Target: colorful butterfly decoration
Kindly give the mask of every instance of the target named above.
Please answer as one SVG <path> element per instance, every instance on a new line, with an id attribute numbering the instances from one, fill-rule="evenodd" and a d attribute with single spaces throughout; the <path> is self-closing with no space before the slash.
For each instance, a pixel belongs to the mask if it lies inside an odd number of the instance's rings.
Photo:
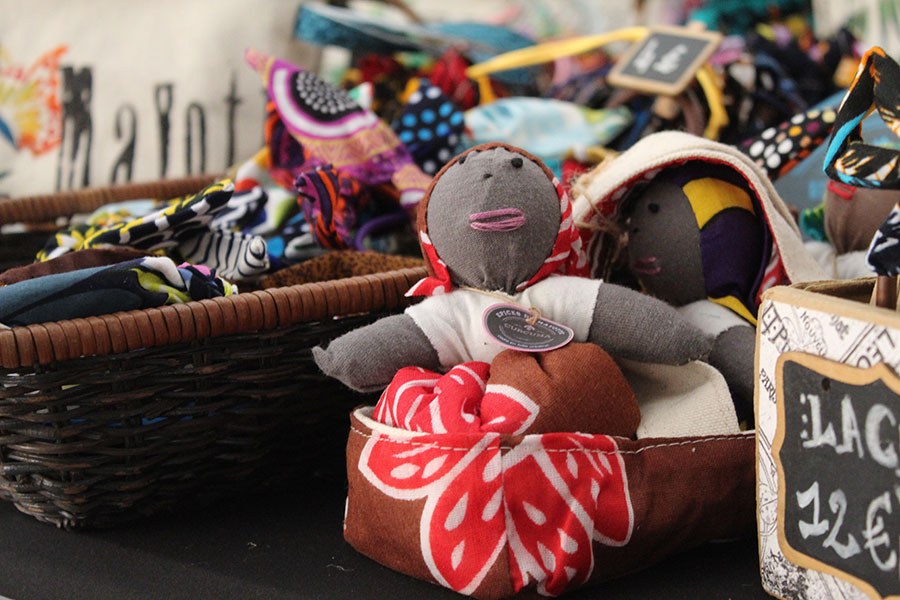
<path id="1" fill-rule="evenodd" d="M 11 144 L 16 151 L 28 150 L 35 155 L 40 155 L 57 147 L 61 143 L 62 113 L 59 91 L 59 58 L 67 50 L 67 46 L 59 46 L 43 54 L 32 65 L 25 67 L 15 64 L 5 49 L 0 46 L 0 138 Z"/>

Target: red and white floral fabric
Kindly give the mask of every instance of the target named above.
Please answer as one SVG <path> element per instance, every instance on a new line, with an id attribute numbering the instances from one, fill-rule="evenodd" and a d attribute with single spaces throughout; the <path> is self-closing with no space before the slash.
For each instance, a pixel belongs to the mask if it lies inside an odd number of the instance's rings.
<path id="1" fill-rule="evenodd" d="M 415 366 L 400 369 L 382 395 L 375 409 L 375 418 L 382 423 L 411 431 L 433 433 L 489 431 L 517 435 L 523 434 L 535 420 L 540 410 L 539 405 L 522 391 L 510 386 L 487 383 L 490 370 L 490 363 L 474 361 L 455 366 L 444 376 Z"/>
<path id="2" fill-rule="evenodd" d="M 421 555 L 435 581 L 466 595 L 476 591 L 504 549 L 508 547 L 508 568 L 515 592 L 531 584 L 543 595 L 558 595 L 571 586 L 583 585 L 594 568 L 593 541 L 611 545 L 626 545 L 632 533 L 634 521 L 623 461 L 614 439 L 608 436 L 565 433 L 526 436 L 513 450 L 501 446 L 500 433 L 427 434 L 409 440 L 373 433 L 364 446 L 357 467 L 366 480 L 380 492 L 396 500 L 426 500 L 419 524 Z"/>
<path id="3" fill-rule="evenodd" d="M 501 548 L 508 547 L 508 568 L 516 591 L 532 583 L 544 595 L 557 595 L 570 586 L 583 584 L 593 571 L 593 541 L 615 546 L 627 543 L 634 523 L 622 457 L 612 436 L 571 433 L 527 434 L 513 450 L 501 446 L 501 435 L 522 436 L 535 421 L 542 407 L 521 390 L 511 385 L 490 384 L 490 365 L 482 361 L 459 364 L 443 375 L 417 367 L 401 368 L 381 397 L 372 414 L 380 423 L 406 431 L 427 433 L 407 440 L 372 434 L 362 451 L 357 468 L 374 488 L 396 500 L 426 499 L 419 525 L 422 557 L 435 581 L 463 593 L 473 593 L 499 557 Z"/>
<path id="4" fill-rule="evenodd" d="M 400 370 L 374 407 L 358 408 L 352 415 L 347 450 L 348 492 L 344 536 L 354 548 L 389 567 L 481 599 L 502 599 L 527 589 L 548 596 L 639 569 L 672 553 L 711 540 L 754 532 L 754 433 L 690 438 L 632 438 L 641 417 L 633 392 L 612 358 L 594 344 L 572 344 L 552 352 L 534 354 L 505 350 L 492 361 L 458 364 L 442 375 L 415 366 Z M 618 435 L 577 433 L 594 430 Z"/>
<path id="5" fill-rule="evenodd" d="M 551 597 L 572 589 L 636 571 L 675 553 L 711 540 L 755 534 L 754 432 L 720 436 L 632 439 L 587 433 L 540 433 L 513 435 L 482 431 L 419 433 L 379 423 L 371 406 L 353 411 L 347 449 L 348 496 L 344 536 L 355 549 L 388 567 L 480 599 L 497 600 L 530 590 Z M 411 413 L 400 410 L 390 414 L 401 422 Z"/>

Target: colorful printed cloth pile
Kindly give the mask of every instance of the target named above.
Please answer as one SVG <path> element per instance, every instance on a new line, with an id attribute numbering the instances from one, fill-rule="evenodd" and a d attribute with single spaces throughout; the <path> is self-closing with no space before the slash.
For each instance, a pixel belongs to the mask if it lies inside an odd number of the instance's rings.
<path id="1" fill-rule="evenodd" d="M 7 327 L 23 326 L 38 323 L 102 315 L 123 311 L 148 308 L 231 295 L 237 292 L 237 288 L 207 268 L 184 263 L 178 266 L 168 257 L 144 257 L 107 266 L 81 269 L 38 277 L 0 287 L 0 324 Z"/>

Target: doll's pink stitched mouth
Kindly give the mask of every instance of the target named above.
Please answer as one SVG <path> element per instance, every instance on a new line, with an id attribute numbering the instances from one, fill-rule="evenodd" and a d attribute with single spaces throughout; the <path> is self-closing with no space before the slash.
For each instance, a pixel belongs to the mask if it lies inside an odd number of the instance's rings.
<path id="1" fill-rule="evenodd" d="M 524 214 L 521 210 L 514 208 L 506 208 L 469 214 L 470 227 L 479 231 L 500 232 L 505 232 L 517 230 L 525 224 L 526 218 Z"/>
<path id="2" fill-rule="evenodd" d="M 632 270 L 638 273 L 651 275 L 655 275 L 661 273 L 661 267 L 655 263 L 657 263 L 657 257 L 647 257 L 634 260 L 631 265 Z"/>

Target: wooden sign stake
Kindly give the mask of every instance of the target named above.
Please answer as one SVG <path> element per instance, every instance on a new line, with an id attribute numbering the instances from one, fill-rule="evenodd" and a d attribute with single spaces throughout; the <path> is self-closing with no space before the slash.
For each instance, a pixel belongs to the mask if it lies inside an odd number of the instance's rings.
<path id="1" fill-rule="evenodd" d="M 876 279 L 875 287 L 873 292 L 875 305 L 879 307 L 895 310 L 897 307 L 898 294 L 897 289 L 897 277 L 891 276 L 878 275 Z"/>

